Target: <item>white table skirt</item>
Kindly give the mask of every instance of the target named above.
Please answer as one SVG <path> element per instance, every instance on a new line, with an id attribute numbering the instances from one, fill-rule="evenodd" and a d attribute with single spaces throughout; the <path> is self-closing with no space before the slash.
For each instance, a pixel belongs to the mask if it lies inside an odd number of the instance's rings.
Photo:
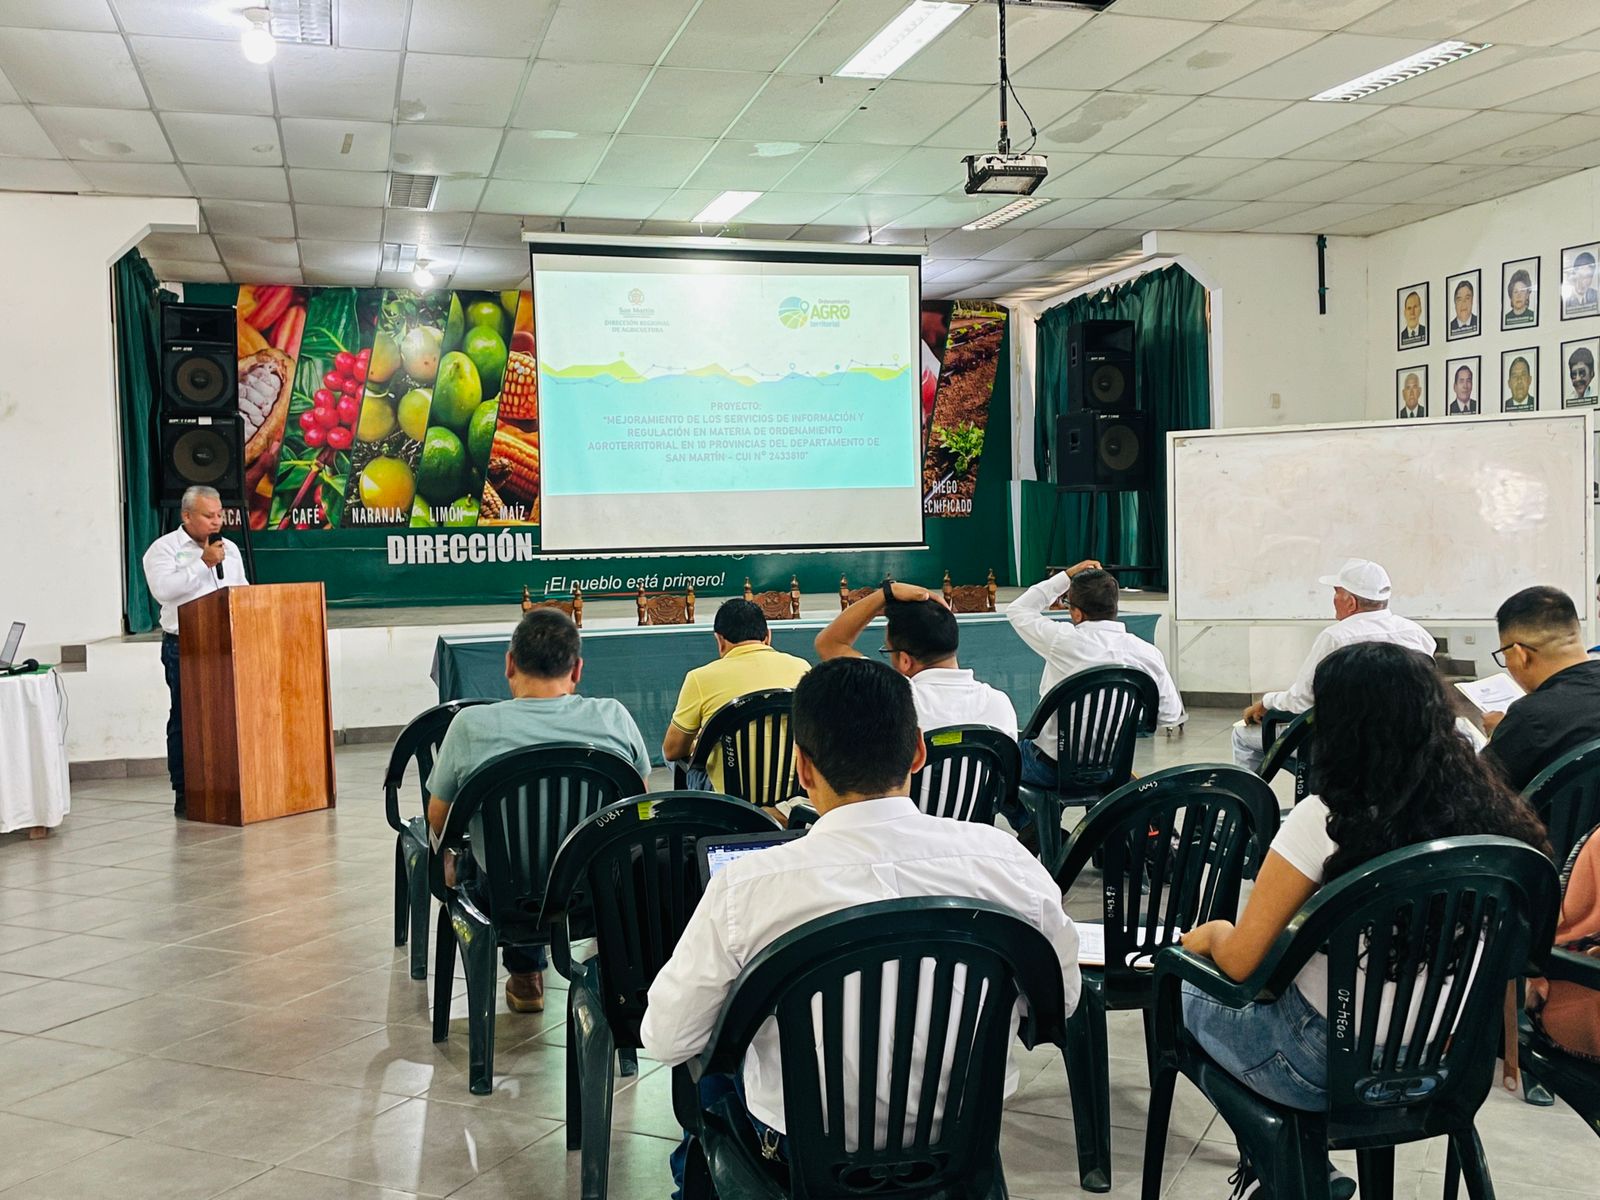
<path id="1" fill-rule="evenodd" d="M 0 678 L 0 834 L 37 826 L 56 827 L 70 808 L 68 763 L 65 749 L 66 711 L 64 692 L 54 669 L 46 673 Z"/>

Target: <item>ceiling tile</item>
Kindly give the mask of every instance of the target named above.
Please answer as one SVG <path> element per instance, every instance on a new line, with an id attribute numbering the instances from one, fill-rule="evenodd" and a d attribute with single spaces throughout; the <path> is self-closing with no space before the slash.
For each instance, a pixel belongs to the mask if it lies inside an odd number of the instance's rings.
<path id="1" fill-rule="evenodd" d="M 161 120 L 180 162 L 210 165 L 278 166 L 283 162 L 277 125 L 272 117 L 192 113 L 164 113 Z"/>
<path id="2" fill-rule="evenodd" d="M 740 214 L 741 218 L 759 222 L 774 222 L 803 225 L 816 220 L 845 199 L 845 195 L 833 193 L 791 192 L 786 190 L 766 194 L 753 202 Z"/>
<path id="3" fill-rule="evenodd" d="M 1317 0 L 1312 5 L 1300 0 L 1259 0 L 1240 11 L 1230 19 L 1238 23 L 1318 30 L 1337 30 L 1387 4 L 1392 0 Z"/>
<path id="4" fill-rule="evenodd" d="M 223 243 L 223 236 L 260 239 L 277 238 L 293 238 L 295 234 L 292 208 L 289 204 L 248 202 L 221 200 L 202 200 L 201 204 L 210 232 L 217 236 L 218 246 L 226 260 L 228 253 Z"/>
<path id="5" fill-rule="evenodd" d="M 482 126 L 503 127 L 509 119 L 527 66 L 523 60 L 420 53 L 412 52 L 406 54 L 397 110 L 401 120 L 417 120 L 461 126 Z"/>
<path id="6" fill-rule="evenodd" d="M 559 5 L 539 48 L 539 57 L 566 62 L 606 62 L 650 65 L 656 63 L 694 5 L 694 0 L 652 0 L 646 4 L 630 4 L 623 18 L 615 5 L 604 0 L 569 0 Z M 498 0 L 479 0 L 499 8 Z"/>
<path id="7" fill-rule="evenodd" d="M 258 236 L 217 236 L 215 240 L 222 259 L 234 270 L 240 263 L 265 267 L 298 269 L 299 260 L 298 248 L 292 240 Z"/>
<path id="8" fill-rule="evenodd" d="M 442 178 L 435 190 L 434 210 L 439 212 L 456 211 L 471 213 L 477 209 L 486 181 L 483 177 Z"/>
<path id="9" fill-rule="evenodd" d="M 687 186 L 698 189 L 767 190 L 777 185 L 802 159 L 813 146 L 799 143 L 757 143 L 725 139 L 719 142 L 706 160 L 687 182 Z"/>
<path id="10" fill-rule="evenodd" d="M 1509 11 L 1528 0 L 1406 0 L 1406 2 L 1382 5 L 1349 26 L 1348 32 L 1393 36 L 1425 38 L 1432 42 L 1461 35 L 1463 31 L 1491 18 Z"/>
<path id="11" fill-rule="evenodd" d="M 383 239 L 384 212 L 380 209 L 361 207 L 318 205 L 297 203 L 294 208 L 295 224 L 301 239 L 315 239 L 329 241 L 366 241 L 376 245 Z"/>
<path id="12" fill-rule="evenodd" d="M 1179 159 L 1163 156 L 1101 154 L 1062 173 L 1052 172 L 1040 189 L 1042 194 L 1058 197 L 1094 199 L 1116 195 L 1139 180 L 1174 164 Z"/>
<path id="13" fill-rule="evenodd" d="M 729 136 L 753 140 L 788 140 L 804 142 L 816 141 L 829 132 L 869 97 L 871 90 L 869 81 L 839 78 L 776 74 L 768 77 L 765 86 L 729 129 Z"/>
<path id="14" fill-rule="evenodd" d="M 995 85 L 998 65 L 998 21 L 995 6 L 979 3 L 895 73 L 895 79 Z M 1040 9 L 1013 6 L 1007 12 L 1007 49 L 1008 71 L 1017 72 L 1084 26 L 1093 14 L 1086 10 Z"/>
<path id="15" fill-rule="evenodd" d="M 953 229 L 994 212 L 1004 203 L 1004 197 L 988 196 L 967 196 L 963 194 L 947 194 L 939 197 L 927 197 L 908 211 L 887 222 L 874 221 L 872 225 L 885 224 L 929 230 Z M 860 228 L 865 222 L 847 219 L 852 211 L 849 201 L 825 215 L 820 224 L 835 224 L 842 223 Z M 883 196 L 862 198 L 887 202 L 916 201 L 914 197 Z"/>
<path id="16" fill-rule="evenodd" d="M 1351 202 L 1387 204 L 1430 201 L 1442 196 L 1453 196 L 1462 183 L 1495 170 L 1491 166 L 1475 164 L 1443 163 L 1415 168 L 1406 174 L 1379 186 L 1347 197 Z"/>
<path id="17" fill-rule="evenodd" d="M 819 223 L 803 226 L 796 234 L 796 241 L 847 244 L 864 244 L 867 240 L 866 230 L 859 226 L 848 226 Z"/>
<path id="18" fill-rule="evenodd" d="M 1267 161 L 1206 190 L 1205 195 L 1209 198 L 1248 201 L 1274 199 L 1287 188 L 1327 173 L 1333 168 L 1331 164 L 1324 162 L 1281 159 Z"/>
<path id="19" fill-rule="evenodd" d="M 579 185 L 563 183 L 542 183 L 511 180 L 491 180 L 485 189 L 480 207 L 483 212 L 525 215 L 543 215 L 563 213 L 577 193 Z"/>
<path id="20" fill-rule="evenodd" d="M 886 81 L 827 138 L 832 142 L 881 144 L 902 147 L 915 144 L 949 123 L 984 94 L 985 89 L 976 85 L 905 82 L 891 79 Z"/>
<path id="21" fill-rule="evenodd" d="M 534 63 L 511 124 L 522 129 L 610 133 L 617 129 L 649 75 L 648 67 L 631 65 L 552 62 L 540 58 Z"/>
<path id="22" fill-rule="evenodd" d="M 235 166 L 219 167 L 188 165 L 185 170 L 197 196 L 212 198 L 283 202 L 290 199 L 287 174 L 282 167 L 249 167 Z"/>
<path id="23" fill-rule="evenodd" d="M 1369 235 L 1426 219 L 1450 210 L 1446 205 L 1421 205 L 1411 204 L 1382 208 L 1348 221 L 1326 227 L 1326 232 L 1332 234 L 1357 235 Z"/>
<path id="24" fill-rule="evenodd" d="M 32 105 L 91 106 L 109 108 L 146 108 L 148 100 L 124 40 L 118 34 L 47 29 L 0 28 L 0 69 L 14 88 Z"/>
<path id="25" fill-rule="evenodd" d="M 517 286 L 529 273 L 529 253 L 521 247 L 500 249 L 469 246 L 463 249 L 452 280 L 454 286 L 502 289 Z"/>
<path id="26" fill-rule="evenodd" d="M 964 182 L 966 170 L 952 151 L 940 148 L 914 148 L 899 158 L 861 190 L 875 194 L 931 195 L 941 193 Z"/>
<path id="27" fill-rule="evenodd" d="M 1002 244 L 979 254 L 981 259 L 993 262 L 1030 262 L 1047 258 L 1079 240 L 1075 232 L 1063 229 L 1040 229 L 1026 231 L 1005 239 Z M 1005 234 L 1006 229 L 1002 228 L 994 232 Z"/>
<path id="28" fill-rule="evenodd" d="M 138 248 L 148 259 L 155 257 L 188 261 L 220 261 L 215 246 L 209 235 L 177 233 L 150 233 L 139 243 Z"/>
<path id="29" fill-rule="evenodd" d="M 1593 74 L 1582 79 L 1540 92 L 1521 100 L 1508 103 L 1502 107 L 1510 110 L 1551 113 L 1568 113 L 1589 112 L 1600 108 L 1600 74 Z"/>
<path id="30" fill-rule="evenodd" d="M 1468 40 L 1534 46 L 1553 45 L 1600 28 L 1600 6 L 1589 0 L 1531 0 L 1527 3 L 1472 28 L 1461 35 Z"/>
<path id="31" fill-rule="evenodd" d="M 1207 148 L 1202 152 L 1204 156 L 1274 158 L 1361 120 L 1371 114 L 1359 106 L 1351 104 L 1316 103 L 1302 101 L 1288 107 L 1258 123 Z"/>
<path id="32" fill-rule="evenodd" d="M 491 172 L 501 139 L 501 130 L 426 124 L 405 124 L 395 127 L 391 155 L 394 166 L 404 171 L 443 175 L 458 173 L 485 176 Z"/>
<path id="33" fill-rule="evenodd" d="M 157 109 L 192 112 L 273 115 L 272 81 L 267 67 L 250 64 L 240 53 L 237 43 L 189 38 L 136 36 L 128 39 L 153 104 Z"/>
<path id="34" fill-rule="evenodd" d="M 130 162 L 171 162 L 173 157 L 159 123 L 150 111 L 38 107 L 33 113 L 61 152 L 70 159 Z"/>
<path id="35" fill-rule="evenodd" d="M 1255 160 L 1189 157 L 1139 179 L 1116 193 L 1120 197 L 1192 198 L 1204 194 L 1211 188 L 1235 177 L 1256 165 Z"/>
<path id="36" fill-rule="evenodd" d="M 822 219 L 824 223 L 874 227 L 893 223 L 908 224 L 907 216 L 924 208 L 935 197 L 923 196 L 886 195 L 882 196 L 858 195 L 850 197 L 829 211 Z"/>
<path id="37" fill-rule="evenodd" d="M 337 205 L 359 205 L 384 206 L 387 197 L 388 172 L 364 172 L 291 168 L 289 172 L 290 184 L 296 202 Z"/>
<path id="38" fill-rule="evenodd" d="M 1184 11 L 1186 18 L 1194 20 L 1215 21 L 1225 20 L 1255 1 L 1253 0 L 1184 0 Z M 1161 16 L 1171 12 L 1172 0 L 1118 0 L 1117 9 L 1119 14 L 1133 16 Z"/>
<path id="39" fill-rule="evenodd" d="M 1591 75 L 1599 64 L 1593 51 L 1570 51 L 1562 53 L 1543 53 L 1535 59 L 1513 62 L 1429 93 L 1413 102 L 1419 105 L 1485 109 L 1503 107 L 1553 88 L 1559 88 Z"/>
<path id="40" fill-rule="evenodd" d="M 328 120 L 286 117 L 280 120 L 286 161 L 292 167 L 361 171 L 381 171 L 389 168 L 391 127 L 385 124 L 345 120 Z"/>
<path id="41" fill-rule="evenodd" d="M 715 137 L 721 135 L 761 86 L 766 76 L 754 72 L 696 70 L 663 68 L 656 70 L 622 128 L 632 134 Z"/>
<path id="42" fill-rule="evenodd" d="M 451 0 L 447 3 L 413 3 L 406 43 L 407 51 L 518 59 L 532 58 L 556 0 L 516 0 L 515 4 L 500 0 Z M 583 6 L 610 10 L 611 32 L 634 21 L 632 12 L 621 22 L 610 5 L 592 4 Z"/>
<path id="43" fill-rule="evenodd" d="M 106 0 L 7 0 L 0 18 L 8 26 L 116 32 L 117 25 Z"/>
<path id="44" fill-rule="evenodd" d="M 93 190 L 100 192 L 147 196 L 188 196 L 192 194 L 191 187 L 177 166 L 163 163 L 115 162 L 84 162 L 76 163 L 78 170 Z"/>
<path id="45" fill-rule="evenodd" d="M 395 51 L 402 48 L 407 13 L 411 0 L 339 0 L 336 39 L 340 47 Z"/>
<path id="46" fill-rule="evenodd" d="M 17 105 L 0 106 L 0 157 L 54 158 L 61 157 L 49 136 L 25 106 Z"/>
<path id="47" fill-rule="evenodd" d="M 710 203 L 720 195 L 721 189 L 680 188 L 669 195 L 651 215 L 650 220 L 651 224 L 666 224 L 689 223 Z M 696 237 L 704 232 L 696 226 L 693 232 Z M 834 203 L 843 200 L 843 196 L 835 198 Z M 738 219 L 742 222 L 745 218 L 741 212 Z"/>
<path id="48" fill-rule="evenodd" d="M 1557 178 L 1565 178 L 1571 174 L 1570 169 L 1541 162 L 1494 170 L 1456 185 L 1452 191 L 1452 198 L 1458 205 L 1475 203 L 1522 191 Z"/>
<path id="49" fill-rule="evenodd" d="M 0 158 L 0 190 L 51 192 L 76 192 L 88 186 L 73 165 L 65 161 L 16 158 Z"/>
<path id="50" fill-rule="evenodd" d="M 1540 159 L 1534 165 L 1541 167 L 1552 166 L 1578 170 L 1586 170 L 1600 161 L 1600 142 L 1590 142 L 1568 148 Z"/>
<path id="51" fill-rule="evenodd" d="M 1363 193 L 1409 173 L 1413 168 L 1412 164 L 1353 162 L 1341 166 L 1325 174 L 1282 190 L 1275 198 L 1286 201 L 1306 201 L 1323 203 L 1343 200 L 1358 193 Z"/>
<path id="52" fill-rule="evenodd" d="M 779 68 L 783 73 L 827 77 L 843 65 L 905 7 L 904 0 L 854 0 L 848 4 L 836 4 L 828 13 L 822 23 Z"/>
<path id="53" fill-rule="evenodd" d="M 21 103 L 21 97 L 0 72 L 0 103 Z"/>
<path id="54" fill-rule="evenodd" d="M 1415 39 L 1399 39 L 1336 33 L 1322 38 L 1306 48 L 1286 56 L 1275 63 L 1221 88 L 1217 94 L 1270 99 L 1300 100 L 1425 48 L 1428 43 Z M 1329 109 L 1354 107 L 1350 105 L 1326 104 Z"/>
<path id="55" fill-rule="evenodd" d="M 1557 119 L 1547 114 L 1490 111 L 1478 113 L 1466 120 L 1454 123 L 1394 148 L 1370 156 L 1376 161 L 1427 163 L 1446 161 L 1479 149 L 1485 145 L 1499 142 L 1525 134 L 1539 127 L 1553 125 Z"/>
<path id="56" fill-rule="evenodd" d="M 1547 158 L 1553 154 L 1600 140 L 1600 116 L 1573 115 L 1561 118 L 1516 136 L 1496 142 L 1490 142 L 1457 157 L 1451 161 L 1505 164 Z"/>
<path id="57" fill-rule="evenodd" d="M 733 63 L 747 70 L 773 71 L 835 4 L 835 0 L 702 0 L 686 28 L 675 40 L 664 61 L 667 66 L 721 68 Z"/>
<path id="58" fill-rule="evenodd" d="M 1347 203 L 1335 203 L 1320 205 L 1275 221 L 1270 221 L 1256 228 L 1258 233 L 1321 233 L 1332 225 L 1350 221 L 1373 212 L 1382 206 Z"/>
<path id="59" fill-rule="evenodd" d="M 1413 77 L 1353 103 L 1363 107 L 1380 107 L 1388 105 L 1423 103 L 1425 97 L 1493 72 L 1507 65 L 1528 59 L 1534 53 L 1520 47 L 1505 45 L 1493 45 L 1466 58 L 1457 60 L 1442 67 Z M 1464 107 L 1479 107 L 1469 103 Z"/>
<path id="60" fill-rule="evenodd" d="M 1137 248 L 1141 241 L 1140 236 L 1125 230 L 1108 229 L 1093 232 L 1051 256 L 1051 260 L 1058 262 L 1089 262 Z"/>
<path id="61" fill-rule="evenodd" d="M 230 281 L 230 274 L 222 263 L 215 261 L 191 261 L 164 259 L 151 264 L 158 279 L 164 282 L 191 283 L 213 282 L 220 283 Z"/>
<path id="62" fill-rule="evenodd" d="M 1112 149 L 1129 137 L 1182 109 L 1190 101 L 1184 96 L 1135 95 L 1117 92 L 1100 92 L 1040 133 L 1040 143 L 1043 150 L 1058 149 L 1090 153 Z"/>
<path id="63" fill-rule="evenodd" d="M 409 242 L 432 247 L 456 246 L 464 242 L 472 221 L 472 214 L 464 212 L 441 213 L 437 212 L 417 212 L 402 210 L 388 210 L 383 216 L 383 234 L 386 241 Z"/>
<path id="64" fill-rule="evenodd" d="M 949 123 L 923 140 L 923 145 L 943 147 L 967 153 L 983 152 L 996 146 L 998 137 L 998 100 L 990 90 Z M 1034 89 L 1025 94 L 1028 110 L 1036 129 L 1045 129 L 1093 97 L 1093 93 L 1050 89 Z M 1014 145 L 1027 144 L 1027 120 L 1020 120 L 1013 105 L 1011 131 Z"/>
<path id="65" fill-rule="evenodd" d="M 396 87 L 402 56 L 393 52 L 316 46 L 282 45 L 271 67 L 280 113 L 285 116 L 387 121 L 394 115 Z"/>
<path id="66" fill-rule="evenodd" d="M 1042 223 L 1047 228 L 1091 228 L 1112 226 L 1160 206 L 1164 201 L 1158 198 L 1105 198 L 1079 203 L 1057 201 L 1041 211 L 1051 213 Z"/>
<path id="67" fill-rule="evenodd" d="M 603 156 L 610 140 L 606 135 L 575 135 L 564 138 L 540 137 L 542 131 L 510 130 L 506 134 L 494 171 L 495 177 L 541 181 L 584 182 Z"/>
<path id="68" fill-rule="evenodd" d="M 1033 87 L 1065 87 L 1095 91 L 1107 88 L 1206 32 L 1208 26 L 1200 22 L 1124 16 L 1114 12 L 1101 14 L 1016 73 L 1015 82 L 1021 90 Z"/>
<path id="69" fill-rule="evenodd" d="M 589 185 L 581 188 L 578 195 L 567 209 L 567 215 L 580 217 L 645 220 L 672 195 L 672 189 L 664 188 Z"/>
<path id="70" fill-rule="evenodd" d="M 1136 134 L 1118 143 L 1116 148 L 1119 152 L 1135 154 L 1189 154 L 1197 152 L 1274 114 L 1285 106 L 1281 101 L 1212 97 L 1201 97 Z"/>
<path id="71" fill-rule="evenodd" d="M 1306 202 L 1257 201 L 1231 206 L 1217 214 L 1189 222 L 1182 227 L 1190 230 L 1236 232 L 1252 230 L 1264 224 L 1279 220 L 1311 208 L 1313 204 Z"/>
<path id="72" fill-rule="evenodd" d="M 592 176 L 592 183 L 613 185 L 675 188 L 682 185 L 715 143 L 707 139 L 676 138 L 618 135 Z"/>
<path id="73" fill-rule="evenodd" d="M 467 238 L 467 245 L 481 247 L 521 246 L 522 221 L 514 216 L 480 213 L 474 217 Z"/>
<path id="74" fill-rule="evenodd" d="M 1219 24 L 1116 83 L 1116 90 L 1123 92 L 1204 95 L 1308 46 L 1321 35 L 1308 31 Z"/>
<path id="75" fill-rule="evenodd" d="M 313 286 L 334 286 L 369 287 L 373 285 L 381 259 L 381 246 L 375 243 L 368 245 L 334 242 L 315 242 L 303 241 L 301 245 L 304 263 L 303 272 L 306 283 Z"/>
<path id="76" fill-rule="evenodd" d="M 1397 105 L 1374 110 L 1366 118 L 1290 151 L 1288 157 L 1338 161 L 1357 161 L 1396 147 L 1455 123 L 1476 116 L 1474 112 L 1462 109 L 1428 108 Z"/>
<path id="77" fill-rule="evenodd" d="M 232 40 L 236 43 L 244 26 L 241 10 L 246 6 L 241 3 L 185 3 L 173 0 L 115 0 L 115 8 L 123 30 L 130 34 L 150 34 L 166 36 Z"/>
<path id="78" fill-rule="evenodd" d="M 784 191 L 823 193 L 856 191 L 880 175 L 900 157 L 901 152 L 877 146 L 824 143 L 818 146 L 792 169 L 782 182 Z"/>

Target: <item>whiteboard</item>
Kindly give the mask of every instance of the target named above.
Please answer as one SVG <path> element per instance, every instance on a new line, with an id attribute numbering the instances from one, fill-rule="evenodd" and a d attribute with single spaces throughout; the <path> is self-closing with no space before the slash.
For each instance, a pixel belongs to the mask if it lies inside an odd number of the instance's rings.
<path id="1" fill-rule="evenodd" d="M 1168 437 L 1170 561 L 1175 620 L 1208 623 L 1243 621 L 1328 621 L 1333 618 L 1329 588 L 1316 582 L 1352 556 L 1382 563 L 1392 577 L 1394 611 L 1420 621 L 1489 621 L 1504 598 L 1528 585 L 1551 584 L 1571 594 L 1587 624 L 1594 608 L 1593 527 L 1594 442 L 1590 412 L 1562 412 L 1517 416 L 1171 433 Z"/>

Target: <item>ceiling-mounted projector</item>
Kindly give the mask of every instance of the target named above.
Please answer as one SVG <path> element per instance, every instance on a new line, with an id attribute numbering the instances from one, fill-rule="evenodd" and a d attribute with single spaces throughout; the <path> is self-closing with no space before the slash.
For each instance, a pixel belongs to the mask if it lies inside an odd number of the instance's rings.
<path id="1" fill-rule="evenodd" d="M 1047 156 L 1040 154 L 1013 154 L 996 152 L 966 156 L 967 178 L 965 189 L 966 194 L 1000 194 L 1026 196 L 1031 195 L 1047 177 Z"/>

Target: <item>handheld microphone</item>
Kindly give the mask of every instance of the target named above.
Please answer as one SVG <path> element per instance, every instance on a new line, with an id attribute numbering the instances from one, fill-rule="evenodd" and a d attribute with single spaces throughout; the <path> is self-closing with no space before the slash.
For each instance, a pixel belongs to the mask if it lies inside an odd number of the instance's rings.
<path id="1" fill-rule="evenodd" d="M 216 576 L 219 581 L 223 580 L 224 576 L 224 568 L 223 561 L 219 561 L 214 568 Z M 220 532 L 211 534 L 208 540 L 210 543 L 214 544 L 222 540 L 222 536 Z"/>

